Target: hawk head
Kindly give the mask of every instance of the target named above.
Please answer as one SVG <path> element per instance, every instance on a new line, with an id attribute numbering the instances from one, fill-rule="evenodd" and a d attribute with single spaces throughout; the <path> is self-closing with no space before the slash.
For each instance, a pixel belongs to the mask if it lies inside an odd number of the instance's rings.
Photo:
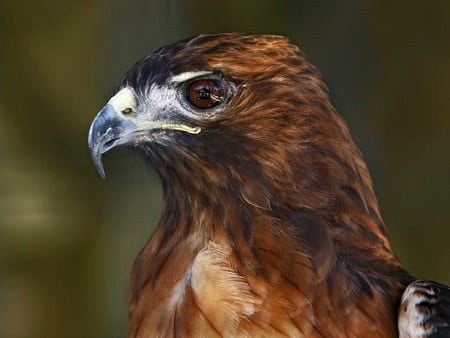
<path id="1" fill-rule="evenodd" d="M 296 207 L 326 208 L 335 197 L 329 194 L 343 190 L 377 216 L 378 211 L 367 169 L 344 123 L 334 110 L 328 99 L 327 90 L 317 70 L 305 58 L 296 46 L 289 44 L 286 38 L 277 36 L 260 36 L 240 34 L 199 35 L 162 48 L 136 63 L 122 78 L 116 94 L 100 112 L 91 126 L 89 140 L 92 158 L 101 176 L 105 174 L 100 156 L 118 146 L 127 145 L 139 149 L 158 171 L 165 186 L 181 186 L 185 189 L 195 191 L 209 189 L 215 197 L 220 189 L 234 189 L 245 201 L 263 208 L 270 208 L 277 202 Z"/>
<path id="2" fill-rule="evenodd" d="M 392 252 L 379 211 L 368 170 L 343 121 L 331 105 L 326 88 L 317 69 L 309 63 L 299 49 L 282 37 L 239 34 L 200 35 L 163 47 L 139 61 L 124 75 L 115 94 L 98 114 L 90 127 L 89 142 L 93 163 L 104 178 L 101 156 L 113 148 L 126 145 L 138 149 L 160 175 L 164 190 L 164 208 L 159 226 L 136 261 L 133 274 L 130 312 L 131 332 L 145 332 L 163 336 L 176 326 L 194 332 L 194 321 L 186 314 L 201 309 L 206 325 L 225 336 L 263 332 L 293 336 L 297 334 L 331 336 L 345 327 L 347 335 L 391 336 L 395 331 L 394 314 L 402 289 L 409 278 Z M 160 320 L 166 313 L 170 320 Z M 274 331 L 266 331 L 270 325 Z"/>

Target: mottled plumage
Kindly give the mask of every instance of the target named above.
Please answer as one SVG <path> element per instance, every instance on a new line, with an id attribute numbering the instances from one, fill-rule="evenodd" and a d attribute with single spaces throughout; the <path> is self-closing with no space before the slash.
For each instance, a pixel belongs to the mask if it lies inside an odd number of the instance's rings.
<path id="1" fill-rule="evenodd" d="M 160 175 L 164 190 L 163 213 L 158 227 L 135 261 L 131 280 L 129 337 L 260 337 L 277 336 L 300 337 L 394 337 L 398 335 L 397 318 L 399 308 L 410 311 L 405 323 L 410 323 L 411 311 L 415 306 L 414 298 L 406 298 L 400 308 L 401 294 L 414 279 L 405 270 L 392 252 L 366 165 L 345 124 L 330 103 L 326 88 L 317 69 L 308 62 L 300 51 L 283 37 L 237 34 L 200 35 L 163 47 L 136 63 L 121 80 L 117 93 L 98 115 L 91 127 L 89 141 L 93 160 L 102 176 L 101 154 L 119 145 L 128 145 L 137 148 Z M 443 301 L 429 302 L 438 306 L 430 324 L 448 330 L 448 305 L 449 291 L 442 286 L 428 284 Z"/>

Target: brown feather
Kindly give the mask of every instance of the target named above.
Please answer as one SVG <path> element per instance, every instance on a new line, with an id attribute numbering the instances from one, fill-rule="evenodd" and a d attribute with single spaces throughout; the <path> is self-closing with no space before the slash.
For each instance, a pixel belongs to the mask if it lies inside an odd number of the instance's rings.
<path id="1" fill-rule="evenodd" d="M 281 37 L 232 34 L 198 36 L 161 49 L 136 64 L 123 78 L 121 86 L 130 85 L 139 93 L 145 92 L 151 77 L 155 83 L 164 83 L 161 73 L 177 74 L 187 71 L 209 70 L 219 72 L 236 84 L 236 90 L 223 112 L 196 122 L 203 131 L 197 135 L 180 136 L 175 145 L 145 144 L 140 146 L 144 154 L 161 175 L 164 188 L 164 209 L 159 226 L 136 260 L 132 274 L 129 337 L 212 336 L 260 337 L 269 336 L 309 337 L 393 337 L 397 335 L 395 314 L 402 291 L 411 279 L 392 252 L 366 165 L 345 124 L 330 103 L 326 87 L 317 71 L 297 48 Z"/>

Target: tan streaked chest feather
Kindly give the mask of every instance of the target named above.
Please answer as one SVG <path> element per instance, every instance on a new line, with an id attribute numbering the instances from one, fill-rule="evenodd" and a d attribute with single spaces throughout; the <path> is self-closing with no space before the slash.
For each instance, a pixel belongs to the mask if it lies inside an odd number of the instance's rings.
<path id="1" fill-rule="evenodd" d="M 154 283 L 145 283 L 132 299 L 130 306 L 130 337 L 219 337 L 320 337 L 332 335 L 336 337 L 347 337 L 354 336 L 365 337 L 376 336 L 384 332 L 386 325 L 383 306 L 378 299 L 361 298 L 359 306 L 351 302 L 337 310 L 329 298 L 330 292 L 325 279 L 317 278 L 317 274 L 305 263 L 304 256 L 293 253 L 283 258 L 287 265 L 277 264 L 269 259 L 274 255 L 263 256 L 262 251 L 259 257 L 265 261 L 265 271 L 248 269 L 228 243 L 208 241 L 192 252 L 192 242 L 179 243 L 166 259 Z M 148 261 L 141 262 L 143 266 L 151 266 L 155 263 L 147 256 Z M 348 294 L 343 286 L 342 294 Z"/>

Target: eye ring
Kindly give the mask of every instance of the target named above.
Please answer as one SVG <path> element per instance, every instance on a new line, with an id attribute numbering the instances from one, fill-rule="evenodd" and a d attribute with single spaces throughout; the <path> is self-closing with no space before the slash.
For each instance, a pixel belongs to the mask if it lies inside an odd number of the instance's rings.
<path id="1" fill-rule="evenodd" d="M 191 105 L 198 109 L 205 110 L 213 108 L 224 102 L 227 94 L 226 88 L 223 82 L 218 79 L 210 78 L 205 78 L 199 79 L 193 81 L 188 84 L 186 92 L 186 98 Z"/>

